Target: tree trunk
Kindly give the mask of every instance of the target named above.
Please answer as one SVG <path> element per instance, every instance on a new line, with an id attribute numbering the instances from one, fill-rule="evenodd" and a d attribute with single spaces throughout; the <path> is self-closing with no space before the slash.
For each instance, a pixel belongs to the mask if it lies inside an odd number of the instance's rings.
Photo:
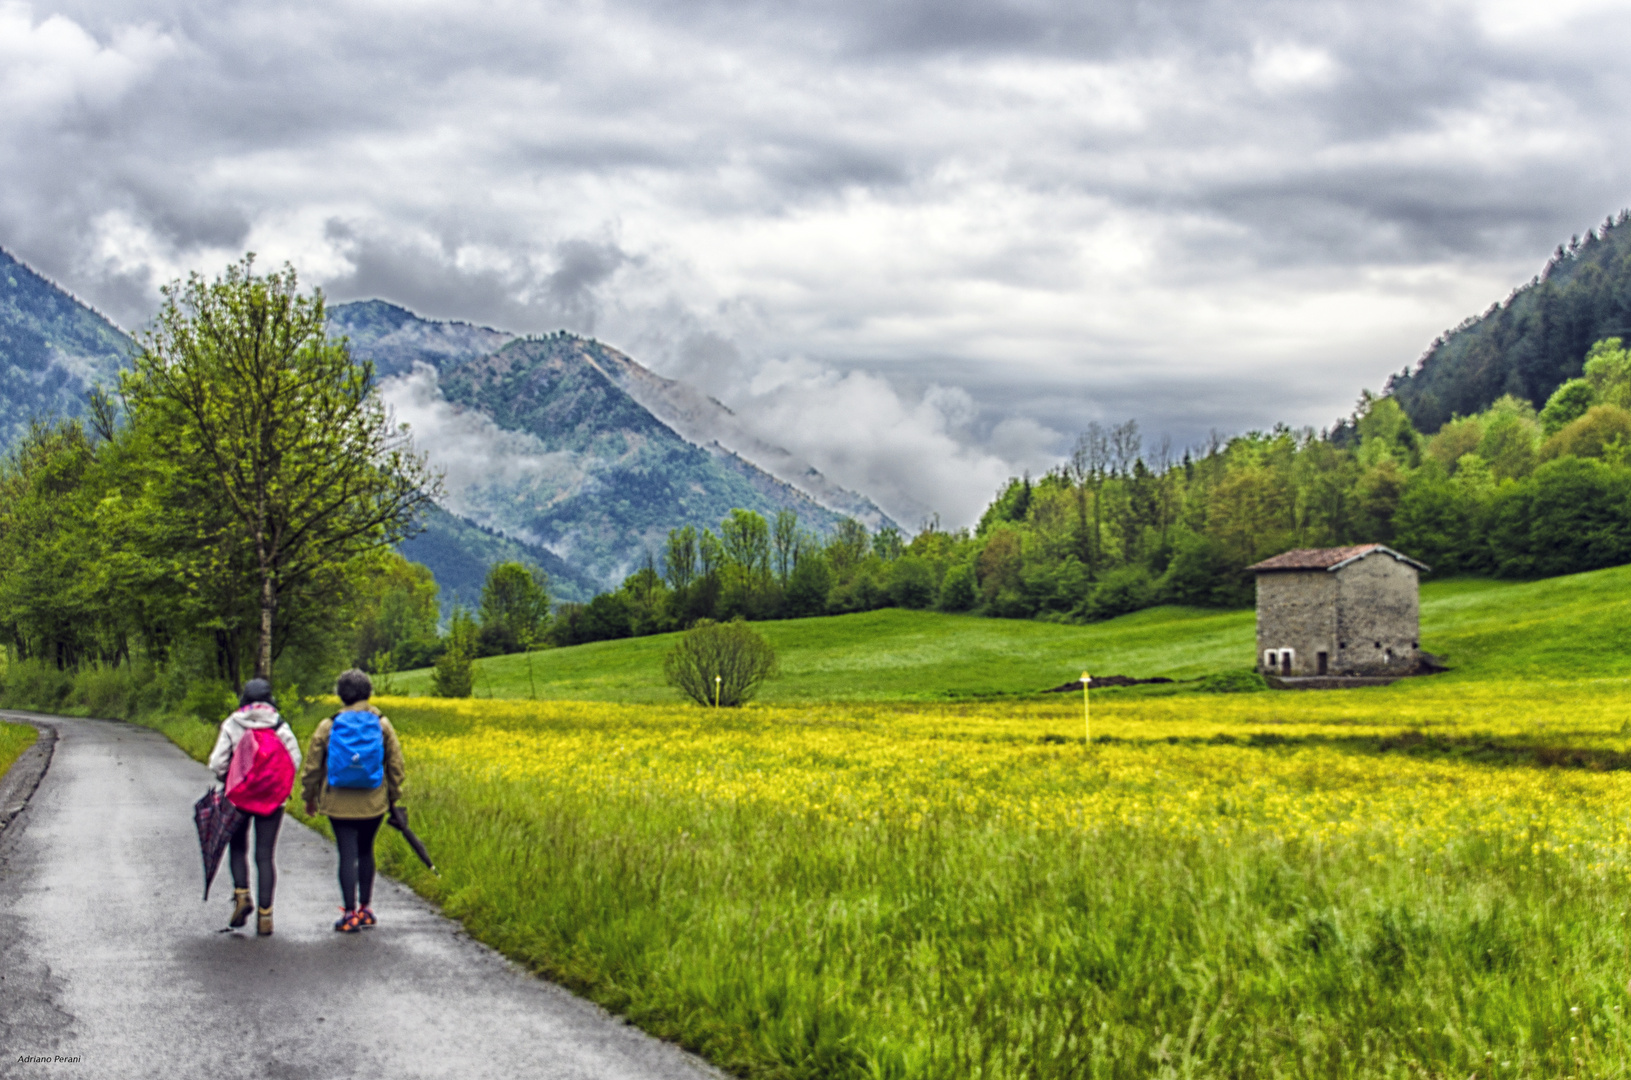
<path id="1" fill-rule="evenodd" d="M 256 677 L 270 680 L 272 672 L 273 628 L 273 616 L 276 600 L 272 576 L 270 572 L 263 570 L 260 611 L 260 626 L 256 665 Z"/>

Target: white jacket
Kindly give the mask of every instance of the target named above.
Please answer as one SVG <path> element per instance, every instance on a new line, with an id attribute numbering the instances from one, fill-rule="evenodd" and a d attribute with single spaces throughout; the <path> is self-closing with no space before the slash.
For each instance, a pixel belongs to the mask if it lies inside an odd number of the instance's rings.
<path id="1" fill-rule="evenodd" d="M 269 704 L 256 702 L 240 708 L 228 716 L 221 725 L 217 741 L 207 763 L 217 778 L 224 781 L 228 773 L 232 757 L 238 743 L 247 731 L 259 729 L 275 729 L 291 758 L 297 775 L 302 761 L 298 741 L 287 723 L 280 724 L 279 713 Z"/>

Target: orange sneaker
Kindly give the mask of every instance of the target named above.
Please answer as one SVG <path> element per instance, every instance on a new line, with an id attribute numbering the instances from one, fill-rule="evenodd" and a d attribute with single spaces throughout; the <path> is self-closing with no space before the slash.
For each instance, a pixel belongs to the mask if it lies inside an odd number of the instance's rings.
<path id="1" fill-rule="evenodd" d="M 354 933 L 360 931 L 363 925 L 361 916 L 356 910 L 348 910 L 334 925 L 334 931 L 345 933 Z"/>
<path id="2" fill-rule="evenodd" d="M 362 907 L 357 910 L 356 914 L 362 928 L 374 928 L 377 924 L 377 919 L 369 907 Z"/>

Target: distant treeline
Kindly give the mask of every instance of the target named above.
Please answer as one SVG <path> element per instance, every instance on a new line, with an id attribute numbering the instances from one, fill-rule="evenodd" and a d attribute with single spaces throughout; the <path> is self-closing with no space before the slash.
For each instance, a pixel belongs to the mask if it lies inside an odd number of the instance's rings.
<path id="1" fill-rule="evenodd" d="M 1353 417 L 1328 433 L 1283 428 L 1250 433 L 1177 457 L 1163 447 L 1147 453 L 1135 425 L 1088 429 L 1067 461 L 1040 478 L 1014 478 L 999 492 L 973 531 L 927 527 L 909 540 L 893 529 L 873 535 L 851 520 L 825 541 L 804 532 L 790 512 L 770 522 L 751 512 L 736 510 L 716 532 L 681 529 L 616 591 L 559 609 L 548 636 L 558 645 L 674 630 L 702 618 L 777 619 L 898 607 L 1065 621 L 1093 621 L 1161 603 L 1239 607 L 1253 599 L 1249 564 L 1286 549 L 1384 541 L 1430 564 L 1437 574 L 1473 573 L 1513 577 L 1554 575 L 1631 562 L 1631 356 L 1612 338 L 1593 347 L 1582 377 L 1564 383 L 1540 412 L 1518 397 L 1504 397 L 1478 415 L 1455 418 L 1430 437 L 1418 432 L 1395 400 L 1366 395 Z"/>

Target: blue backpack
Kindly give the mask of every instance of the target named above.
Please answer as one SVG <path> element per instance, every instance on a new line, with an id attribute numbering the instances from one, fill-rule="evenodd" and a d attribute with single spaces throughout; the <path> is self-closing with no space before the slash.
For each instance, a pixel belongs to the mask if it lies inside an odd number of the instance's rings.
<path id="1" fill-rule="evenodd" d="M 328 785 L 334 788 L 361 789 L 376 789 L 384 784 L 384 744 L 381 718 L 371 711 L 347 711 L 337 714 L 332 720 L 327 752 L 327 767 Z"/>

